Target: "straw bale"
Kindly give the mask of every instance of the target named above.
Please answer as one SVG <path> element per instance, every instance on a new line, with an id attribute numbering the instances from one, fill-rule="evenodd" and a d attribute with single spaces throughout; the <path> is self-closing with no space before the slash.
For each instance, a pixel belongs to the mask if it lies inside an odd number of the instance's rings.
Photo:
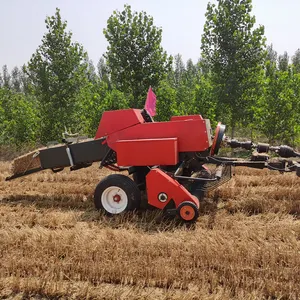
<path id="1" fill-rule="evenodd" d="M 14 160 L 11 167 L 11 170 L 14 175 L 24 173 L 25 171 L 34 169 L 42 167 L 41 166 L 41 164 L 39 156 L 40 155 L 34 156 L 38 151 L 39 150 L 35 150 L 35 151 L 28 153 L 19 157 L 15 159 Z"/>

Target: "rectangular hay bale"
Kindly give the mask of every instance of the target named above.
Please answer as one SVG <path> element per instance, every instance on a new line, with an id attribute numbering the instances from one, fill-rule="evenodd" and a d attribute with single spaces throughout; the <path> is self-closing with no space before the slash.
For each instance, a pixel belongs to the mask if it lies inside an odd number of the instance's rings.
<path id="1" fill-rule="evenodd" d="M 39 155 L 35 156 L 35 155 L 38 151 L 39 150 L 34 150 L 36 151 L 31 152 L 16 158 L 13 162 L 11 168 L 13 175 L 21 174 L 29 170 L 35 169 L 37 168 L 41 168 L 41 164 L 40 160 Z"/>

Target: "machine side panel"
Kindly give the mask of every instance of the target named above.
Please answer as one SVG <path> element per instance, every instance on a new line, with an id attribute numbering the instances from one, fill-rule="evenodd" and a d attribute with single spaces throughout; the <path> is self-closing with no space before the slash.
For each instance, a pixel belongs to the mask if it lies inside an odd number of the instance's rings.
<path id="1" fill-rule="evenodd" d="M 199 201 L 196 197 L 192 195 L 181 185 L 177 181 L 166 174 L 162 170 L 158 169 L 153 169 L 146 175 L 146 180 L 148 203 L 151 205 L 160 209 L 164 209 L 168 203 L 172 200 L 174 201 L 176 208 L 184 201 L 192 201 L 199 209 Z"/>
<path id="2" fill-rule="evenodd" d="M 109 149 L 109 147 L 104 143 L 106 139 L 97 139 L 95 140 L 91 140 L 84 142 L 77 143 L 69 145 L 71 152 L 74 164 L 87 163 L 92 162 L 101 161 L 106 154 Z"/>
<path id="3" fill-rule="evenodd" d="M 65 145 L 57 147 L 49 148 L 48 148 L 40 150 L 40 154 L 39 155 L 41 163 L 42 168 L 44 169 L 48 169 L 71 166 L 70 165 L 70 163 L 66 150 L 67 147 Z"/>
<path id="4" fill-rule="evenodd" d="M 92 139 L 87 141 L 68 145 L 68 147 L 65 145 L 42 149 L 38 151 L 42 169 L 50 169 L 54 168 L 67 167 L 71 165 L 70 159 L 68 155 L 67 149 L 69 148 L 72 159 L 74 165 L 93 162 L 97 161 L 101 161 L 109 149 L 108 145 L 104 143 L 106 139 L 100 139 L 94 140 Z"/>
<path id="5" fill-rule="evenodd" d="M 177 138 L 168 138 L 164 139 L 148 139 L 120 140 L 116 143 L 117 161 L 119 166 L 142 166 L 165 165 L 175 165 L 178 163 L 178 159 Z"/>
<path id="6" fill-rule="evenodd" d="M 178 152 L 183 152 L 204 151 L 208 149 L 211 145 L 208 139 L 208 135 L 205 120 L 185 120 L 181 121 L 163 122 L 145 123 L 136 125 L 121 131 L 116 132 L 108 136 L 107 141 L 110 148 L 116 151 L 116 142 L 120 140 L 145 139 L 174 138 L 175 136 L 178 140 Z"/>
<path id="7" fill-rule="evenodd" d="M 95 139 L 98 139 L 106 136 L 113 133 L 135 125 L 137 124 L 144 123 L 144 120 L 139 109 L 127 109 L 126 110 L 122 110 L 108 111 L 104 112 L 100 121 L 97 132 L 96 133 Z"/>

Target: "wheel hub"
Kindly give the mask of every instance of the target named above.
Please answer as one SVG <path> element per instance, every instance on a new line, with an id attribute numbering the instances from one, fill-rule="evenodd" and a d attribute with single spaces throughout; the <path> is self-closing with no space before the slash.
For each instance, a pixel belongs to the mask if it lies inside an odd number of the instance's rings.
<path id="1" fill-rule="evenodd" d="M 180 215 L 183 220 L 188 221 L 192 220 L 195 216 L 195 212 L 193 208 L 189 206 L 185 205 L 186 206 L 182 206 L 180 210 Z"/>
<path id="2" fill-rule="evenodd" d="M 101 202 L 104 209 L 109 213 L 114 214 L 118 214 L 126 210 L 126 208 L 128 204 L 128 198 L 126 192 L 121 188 L 117 186 L 111 186 L 106 188 L 103 192 L 101 196 Z"/>
<path id="3" fill-rule="evenodd" d="M 121 200 L 121 196 L 117 194 L 113 196 L 113 201 L 117 203 L 119 203 Z"/>

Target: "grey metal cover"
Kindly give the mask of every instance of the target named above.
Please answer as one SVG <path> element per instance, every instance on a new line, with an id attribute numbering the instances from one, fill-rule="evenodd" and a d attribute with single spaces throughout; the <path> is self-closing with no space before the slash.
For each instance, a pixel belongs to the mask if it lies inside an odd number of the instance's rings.
<path id="1" fill-rule="evenodd" d="M 91 140 L 84 142 L 76 143 L 69 145 L 71 152 L 74 164 L 76 165 L 82 163 L 87 163 L 101 161 L 109 149 L 108 145 L 103 143 L 105 139 L 101 138 L 102 139 Z"/>
<path id="2" fill-rule="evenodd" d="M 40 155 L 39 153 L 41 164 L 43 169 L 49 169 L 70 166 L 70 162 L 66 151 L 66 145 L 62 145 L 64 146 L 61 146 L 40 150 Z"/>

